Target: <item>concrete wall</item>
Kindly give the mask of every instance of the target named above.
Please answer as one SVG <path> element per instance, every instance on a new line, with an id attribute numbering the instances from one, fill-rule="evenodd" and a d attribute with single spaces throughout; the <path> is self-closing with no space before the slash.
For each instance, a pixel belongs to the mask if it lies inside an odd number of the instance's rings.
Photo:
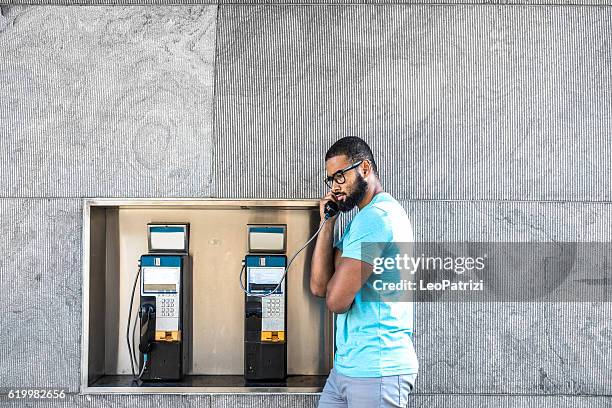
<path id="1" fill-rule="evenodd" d="M 330 142 L 349 133 L 371 141 L 387 189 L 402 201 L 413 222 L 419 240 L 555 240 L 610 241 L 612 217 L 612 138 L 612 9 L 609 2 L 558 2 L 564 6 L 518 5 L 513 6 L 476 4 L 418 5 L 312 5 L 277 6 L 217 4 L 161 6 L 1 6 L 0 27 L 0 228 L 6 246 L 0 259 L 0 387 L 55 387 L 69 390 L 65 402 L 0 400 L 2 406 L 154 407 L 164 405 L 203 407 L 315 407 L 317 395 L 93 396 L 78 396 L 80 360 L 81 213 L 83 197 L 222 197 L 313 198 L 323 194 L 323 155 Z M 416 345 L 422 368 L 410 406 L 612 407 L 612 305 L 595 303 L 507 304 L 420 304 L 417 308 Z"/>

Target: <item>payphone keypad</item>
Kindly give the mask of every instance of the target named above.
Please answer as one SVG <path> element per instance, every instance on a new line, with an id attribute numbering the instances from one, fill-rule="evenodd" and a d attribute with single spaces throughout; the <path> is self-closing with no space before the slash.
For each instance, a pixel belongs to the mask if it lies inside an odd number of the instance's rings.
<path id="1" fill-rule="evenodd" d="M 264 305 L 263 310 L 265 314 L 263 317 L 270 317 L 274 318 L 283 317 L 284 307 L 283 300 L 283 296 L 277 297 L 270 297 L 264 300 Z"/>
<path id="2" fill-rule="evenodd" d="M 169 295 L 171 296 L 165 295 L 159 295 L 157 299 L 157 312 L 159 317 L 179 317 L 179 310 L 178 305 L 177 296 Z"/>
<path id="3" fill-rule="evenodd" d="M 262 330 L 266 331 L 270 330 L 277 331 L 284 331 L 284 313 L 285 307 L 283 295 L 272 295 L 262 299 L 262 315 L 263 319 L 262 326 Z"/>

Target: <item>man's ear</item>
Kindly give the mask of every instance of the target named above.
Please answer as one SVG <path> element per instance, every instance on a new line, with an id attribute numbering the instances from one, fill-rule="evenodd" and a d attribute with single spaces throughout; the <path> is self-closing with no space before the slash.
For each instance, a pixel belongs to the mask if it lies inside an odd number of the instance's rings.
<path id="1" fill-rule="evenodd" d="M 369 160 L 365 159 L 362 164 L 363 164 L 363 174 L 364 178 L 370 175 L 372 171 L 372 169 L 371 163 Z"/>

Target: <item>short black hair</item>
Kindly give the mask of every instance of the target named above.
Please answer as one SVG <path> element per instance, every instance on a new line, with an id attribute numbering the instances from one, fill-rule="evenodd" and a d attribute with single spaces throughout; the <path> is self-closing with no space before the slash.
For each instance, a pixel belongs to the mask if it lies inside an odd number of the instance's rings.
<path id="1" fill-rule="evenodd" d="M 354 136 L 347 136 L 336 141 L 328 150 L 325 156 L 325 161 L 335 156 L 344 155 L 348 157 L 352 162 L 356 162 L 360 160 L 369 160 L 372 166 L 374 173 L 378 176 L 378 172 L 377 165 L 374 159 L 373 154 L 368 144 L 361 138 Z"/>

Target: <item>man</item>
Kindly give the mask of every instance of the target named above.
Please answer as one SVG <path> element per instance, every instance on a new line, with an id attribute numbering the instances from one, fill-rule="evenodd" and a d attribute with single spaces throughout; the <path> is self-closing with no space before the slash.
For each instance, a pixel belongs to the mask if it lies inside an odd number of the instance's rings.
<path id="1" fill-rule="evenodd" d="M 328 308 L 336 314 L 336 348 L 334 364 L 319 401 L 318 408 L 343 407 L 351 408 L 404 407 L 407 403 L 407 397 L 412 391 L 418 371 L 418 363 L 412 341 L 413 302 L 369 301 L 364 293 L 372 288 L 372 254 L 362 250 L 363 243 L 413 242 L 412 227 L 403 208 L 390 194 L 383 191 L 374 157 L 367 143 L 358 137 L 345 137 L 332 144 L 325 157 L 326 183 L 331 190 L 320 201 L 321 222 L 325 219 L 324 208 L 327 201 L 334 201 L 343 213 L 357 206 L 360 210 L 345 229 L 340 240 L 334 244 L 334 227 L 337 216 L 330 218 L 319 234 L 312 257 L 310 288 L 314 296 L 325 297 Z"/>

